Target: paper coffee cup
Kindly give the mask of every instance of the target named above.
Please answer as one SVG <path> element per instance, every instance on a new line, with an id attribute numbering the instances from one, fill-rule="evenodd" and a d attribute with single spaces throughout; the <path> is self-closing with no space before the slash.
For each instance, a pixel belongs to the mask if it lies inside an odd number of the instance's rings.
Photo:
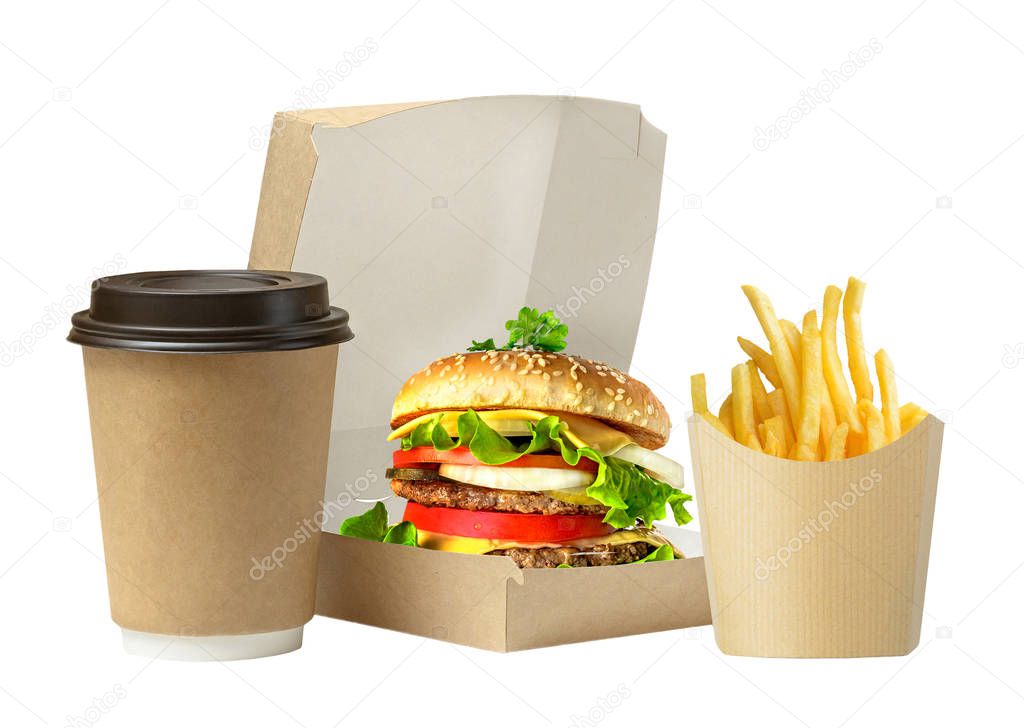
<path id="1" fill-rule="evenodd" d="M 128 652 L 181 659 L 234 659 L 286 652 L 301 645 L 302 627 L 313 615 L 322 509 L 338 344 L 352 337 L 344 310 L 330 308 L 325 280 L 305 274 L 249 271 L 126 274 L 96 282 L 90 309 L 75 315 L 70 340 L 84 345 L 83 351 L 112 619 L 123 628 Z"/>
<path id="2" fill-rule="evenodd" d="M 771 657 L 858 657 L 908 654 L 919 643 L 943 426 L 931 415 L 905 435 L 878 451 L 836 462 L 800 462 L 768 456 L 740 445 L 698 418 L 690 418 L 689 432 L 713 624 L 718 647 L 726 654 Z"/>

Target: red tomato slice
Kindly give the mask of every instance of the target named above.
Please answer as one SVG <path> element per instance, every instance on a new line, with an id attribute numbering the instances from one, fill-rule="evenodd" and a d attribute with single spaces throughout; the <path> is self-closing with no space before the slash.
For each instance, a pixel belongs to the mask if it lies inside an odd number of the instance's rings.
<path id="1" fill-rule="evenodd" d="M 486 465 L 475 458 L 467 448 L 460 447 L 447 451 L 439 451 L 429 446 L 420 446 L 405 450 L 396 450 L 393 454 L 393 465 L 397 468 L 419 467 L 426 463 L 449 464 L 477 466 Z M 566 463 L 560 455 L 538 455 L 532 454 L 523 456 L 513 461 L 496 467 L 527 467 L 569 469 L 575 469 L 593 473 L 597 473 L 597 462 L 582 457 L 576 467 Z"/>
<path id="2" fill-rule="evenodd" d="M 485 511 L 475 511 L 443 507 L 430 507 L 414 502 L 409 502 L 404 513 L 403 520 L 411 521 L 417 528 L 436 533 L 459 536 L 528 542 L 558 542 L 603 536 L 615 532 L 615 528 L 609 524 L 603 523 L 601 515 L 551 515 L 508 513 Z"/>

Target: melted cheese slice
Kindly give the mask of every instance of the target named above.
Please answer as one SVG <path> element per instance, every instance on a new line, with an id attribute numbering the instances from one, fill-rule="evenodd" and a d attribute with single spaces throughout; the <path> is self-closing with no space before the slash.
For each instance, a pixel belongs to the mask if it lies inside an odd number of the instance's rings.
<path id="1" fill-rule="evenodd" d="M 624 447 L 635 443 L 628 435 L 591 418 L 557 412 L 556 416 L 568 426 L 562 433 L 575 447 L 590 447 L 603 456 L 612 455 Z M 489 426 L 507 434 L 530 435 L 527 423 L 534 423 L 552 414 L 539 411 L 520 409 L 479 411 L 480 418 Z M 453 438 L 457 433 L 457 419 L 465 410 L 428 413 L 414 419 L 395 430 L 388 437 L 389 441 L 401 438 L 410 433 L 418 425 L 432 420 L 442 413 L 441 425 Z"/>
<path id="2" fill-rule="evenodd" d="M 618 545 L 643 542 L 656 547 L 667 544 L 671 545 L 670 541 L 657 532 L 649 530 L 630 529 L 617 531 L 605 536 L 554 543 L 524 542 L 455 536 L 418 530 L 418 546 L 443 551 L 481 555 L 495 550 L 515 548 L 547 548 L 574 547 L 584 550 L 597 545 Z M 677 558 L 684 558 L 683 553 L 674 547 Z"/>

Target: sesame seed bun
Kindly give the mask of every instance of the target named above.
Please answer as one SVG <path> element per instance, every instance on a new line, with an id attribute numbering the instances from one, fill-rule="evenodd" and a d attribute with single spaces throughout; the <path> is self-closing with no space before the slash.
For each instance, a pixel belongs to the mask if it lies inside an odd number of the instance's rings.
<path id="1" fill-rule="evenodd" d="M 671 427 L 669 416 L 664 406 L 645 384 L 606 364 L 571 355 L 519 350 L 459 353 L 433 361 L 406 381 L 394 401 L 391 423 L 393 429 L 421 415 L 440 410 L 477 409 L 530 409 L 556 413 L 565 413 L 594 418 L 626 433 L 640 445 L 651 450 L 666 445 Z"/>

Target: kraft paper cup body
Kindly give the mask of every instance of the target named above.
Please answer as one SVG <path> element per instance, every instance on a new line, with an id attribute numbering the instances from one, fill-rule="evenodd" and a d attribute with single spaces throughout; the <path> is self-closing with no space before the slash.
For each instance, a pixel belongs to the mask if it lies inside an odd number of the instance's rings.
<path id="1" fill-rule="evenodd" d="M 184 645 L 204 636 L 260 635 L 261 642 L 245 649 L 230 640 L 214 641 L 230 658 L 293 650 L 301 641 L 301 629 L 314 611 L 322 506 L 338 345 L 283 351 L 205 354 L 159 353 L 84 347 L 84 360 L 112 619 L 125 630 L 126 646 L 138 643 L 139 633 L 176 636 Z"/>
<path id="2" fill-rule="evenodd" d="M 712 618 L 718 647 L 727 654 L 772 657 L 858 657 L 908 654 L 919 643 L 943 426 L 931 415 L 907 434 L 878 451 L 837 462 L 798 462 L 757 453 L 724 436 L 701 419 L 690 418 L 689 429 Z"/>

